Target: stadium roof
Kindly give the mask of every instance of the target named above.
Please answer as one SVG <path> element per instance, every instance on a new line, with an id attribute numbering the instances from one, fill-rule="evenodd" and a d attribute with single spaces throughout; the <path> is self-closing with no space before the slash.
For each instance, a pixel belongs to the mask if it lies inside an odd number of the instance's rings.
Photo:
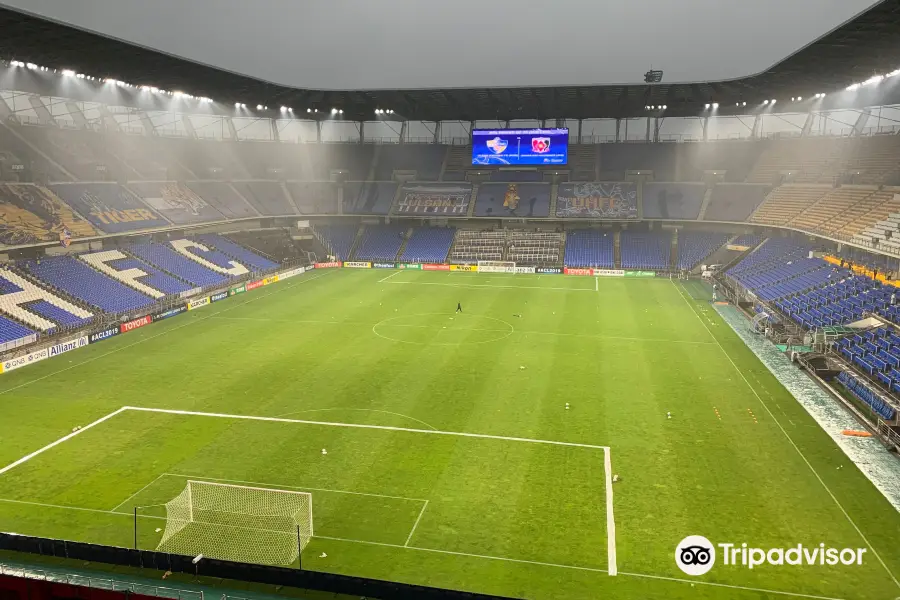
<path id="1" fill-rule="evenodd" d="M 298 115 L 317 108 L 321 118 L 329 118 L 331 108 L 342 108 L 344 120 L 373 120 L 377 108 L 394 110 L 394 118 L 425 120 L 460 120 L 637 117 L 660 113 L 644 107 L 666 105 L 665 116 L 696 116 L 710 103 L 719 103 L 718 114 L 741 114 L 759 109 L 764 99 L 777 98 L 788 111 L 790 98 L 801 96 L 808 101 L 820 92 L 830 95 L 817 106 L 839 108 L 900 101 L 900 91 L 893 78 L 881 84 L 846 93 L 845 87 L 900 68 L 900 2 L 885 0 L 802 48 L 821 32 L 801 25 L 810 21 L 821 29 L 830 23 L 814 19 L 816 12 L 830 12 L 808 2 L 781 0 L 786 9 L 804 4 L 801 18 L 790 20 L 797 39 L 775 38 L 772 23 L 752 21 L 740 11 L 732 21 L 702 24 L 674 23 L 669 10 L 666 31 L 673 30 L 715 58 L 696 66 L 700 73 L 724 74 L 721 66 L 747 71 L 770 55 L 735 66 L 727 48 L 743 50 L 747 31 L 756 44 L 796 52 L 761 73 L 737 79 L 688 83 L 668 83 L 670 73 L 693 73 L 677 64 L 668 67 L 667 39 L 649 43 L 641 21 L 633 22 L 632 45 L 605 62 L 629 62 L 623 57 L 646 47 L 656 50 L 666 74 L 661 84 L 567 85 L 537 85 L 530 87 L 409 88 L 348 90 L 304 89 L 273 81 L 261 70 L 250 76 L 211 66 L 18 11 L 0 8 L 0 57 L 86 73 L 95 76 L 212 98 L 223 108 L 239 103 L 268 106 L 277 114 L 278 106 L 291 106 Z M 189 6 L 167 0 L 152 3 L 115 0 L 130 5 L 151 6 L 173 24 L 167 31 L 163 21 L 151 24 L 136 16 L 129 31 L 162 29 L 171 43 L 153 42 L 184 54 L 175 22 L 216 31 L 213 37 L 242 50 L 261 46 L 269 56 L 284 54 L 277 47 L 253 38 L 253 31 L 262 36 L 263 29 L 233 27 L 222 15 L 235 6 L 244 7 L 235 15 L 248 19 L 250 9 L 266 27 L 281 20 L 279 13 L 263 10 L 272 0 L 255 3 L 228 3 L 231 8 L 205 9 L 195 0 Z M 82 26 L 89 22 L 109 26 L 102 15 L 113 12 L 111 0 L 86 0 L 75 4 L 45 0 L 2 0 Z M 352 69 L 368 68 L 357 48 L 343 39 L 346 20 L 334 20 L 328 34 L 341 39 L 316 57 L 332 52 Z M 533 43 L 558 62 L 560 56 L 583 58 L 584 48 L 539 40 Z M 587 18 L 587 40 L 613 35 L 610 22 Z M 870 4 L 872 0 L 840 0 L 845 12 L 831 12 L 838 19 Z M 576 38 L 583 24 L 577 13 L 560 14 Z M 67 94 L 89 100 L 98 97 L 98 89 L 67 90 Z M 52 8 L 76 6 L 90 16 L 90 22 L 69 11 L 51 13 Z M 396 56 L 387 53 L 380 66 L 383 73 L 393 72 Z M 386 37 L 403 40 L 406 25 L 399 21 Z M 303 75 L 304 62 L 287 55 L 277 64 L 297 64 L 297 72 Z M 40 81 L 15 81 L 16 88 L 34 92 Z M 405 47 L 410 58 L 422 57 L 421 42 Z M 120 104 L 142 103 L 138 95 L 121 94 Z M 771 12 L 755 6 L 751 12 L 772 20 Z M 304 35 L 310 24 L 294 23 L 297 36 Z M 485 61 L 493 71 L 503 70 L 502 61 Z M 536 82 L 540 84 L 542 63 L 534 61 Z M 469 54 L 459 50 L 459 63 L 466 67 Z M 468 43 L 465 30 L 458 33 L 460 48 Z M 437 31 L 443 25 L 438 21 L 421 31 Z M 697 6 L 683 13 L 693 20 L 697 17 Z M 733 2 L 713 2 L 737 11 Z M 602 78 L 585 70 L 586 80 Z M 357 81 L 374 81 L 360 73 Z M 40 93 L 63 95 L 48 88 Z M 310 81 L 341 81 L 310 77 Z M 596 52 L 588 57 L 598 64 Z M 503 47 L 502 35 L 494 43 Z M 337 10 L 332 2 L 329 16 Z"/>

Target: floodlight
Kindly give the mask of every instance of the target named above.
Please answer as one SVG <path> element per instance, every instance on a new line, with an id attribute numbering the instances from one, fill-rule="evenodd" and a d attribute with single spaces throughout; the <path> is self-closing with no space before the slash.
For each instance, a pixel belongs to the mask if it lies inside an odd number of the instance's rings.
<path id="1" fill-rule="evenodd" d="M 337 114 L 338 110 L 336 108 L 332 108 L 331 110 L 331 114 Z"/>
<path id="2" fill-rule="evenodd" d="M 258 104 L 256 108 L 258 109 L 256 110 L 261 110 L 263 109 L 263 105 L 262 104 Z"/>
<path id="3" fill-rule="evenodd" d="M 667 109 L 667 105 L 663 105 L 662 108 L 663 110 Z"/>
<path id="4" fill-rule="evenodd" d="M 713 109 L 717 109 L 719 106 L 720 105 L 716 102 L 717 103 L 713 103 L 712 106 Z"/>
<path id="5" fill-rule="evenodd" d="M 708 103 L 705 104 L 705 109 L 709 109 L 711 105 Z"/>
<path id="6" fill-rule="evenodd" d="M 66 69 L 62 71 L 62 75 L 69 77 L 74 76 L 77 74 L 72 70 Z"/>

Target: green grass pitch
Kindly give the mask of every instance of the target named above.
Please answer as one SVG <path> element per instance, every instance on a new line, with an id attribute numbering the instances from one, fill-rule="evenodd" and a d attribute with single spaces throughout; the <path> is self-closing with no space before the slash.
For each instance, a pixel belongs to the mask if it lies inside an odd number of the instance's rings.
<path id="1" fill-rule="evenodd" d="M 188 479 L 311 492 L 316 534 L 303 553 L 303 568 L 511 596 L 544 599 L 759 598 L 800 597 L 883 599 L 900 597 L 900 516 L 708 305 L 675 281 L 336 269 L 304 275 L 0 377 L 0 469 L 125 406 L 159 410 L 124 410 L 0 474 L 0 530 L 126 546 L 133 545 L 133 506 L 142 505 L 138 536 L 141 547 L 154 549 L 164 525 L 162 504 L 178 495 Z M 765 548 L 797 545 L 869 548 L 862 566 L 733 568 L 720 565 L 693 580 L 674 565 L 675 544 L 690 534 Z M 222 543 L 243 546 L 253 541 L 228 536 Z M 623 477 L 611 490 L 607 480 L 613 472 Z"/>

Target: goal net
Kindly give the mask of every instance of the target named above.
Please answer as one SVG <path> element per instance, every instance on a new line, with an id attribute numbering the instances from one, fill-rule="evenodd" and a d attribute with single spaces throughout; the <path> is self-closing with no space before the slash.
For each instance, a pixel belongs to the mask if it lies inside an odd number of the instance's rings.
<path id="1" fill-rule="evenodd" d="M 512 261 L 485 261 L 479 260 L 477 263 L 478 267 L 477 271 L 484 273 L 515 273 L 516 262 Z"/>
<path id="2" fill-rule="evenodd" d="M 166 526 L 157 548 L 160 551 L 190 556 L 203 555 L 210 558 L 267 565 L 290 565 L 295 561 L 313 534 L 311 493 L 215 483 L 189 480 L 181 493 L 166 504 Z"/>

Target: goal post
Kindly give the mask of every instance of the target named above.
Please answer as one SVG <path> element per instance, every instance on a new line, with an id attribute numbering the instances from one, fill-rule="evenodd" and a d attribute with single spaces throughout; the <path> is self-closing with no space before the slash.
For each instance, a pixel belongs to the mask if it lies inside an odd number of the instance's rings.
<path id="1" fill-rule="evenodd" d="M 313 535 L 312 498 L 310 493 L 295 491 L 188 480 L 183 491 L 177 496 L 165 504 L 166 526 L 157 547 L 158 551 L 191 556 L 199 555 L 224 560 L 282 566 L 294 563 Z"/>
<path id="2" fill-rule="evenodd" d="M 482 273 L 516 273 L 516 262 L 512 261 L 501 261 L 479 260 L 477 263 L 477 272 Z"/>

